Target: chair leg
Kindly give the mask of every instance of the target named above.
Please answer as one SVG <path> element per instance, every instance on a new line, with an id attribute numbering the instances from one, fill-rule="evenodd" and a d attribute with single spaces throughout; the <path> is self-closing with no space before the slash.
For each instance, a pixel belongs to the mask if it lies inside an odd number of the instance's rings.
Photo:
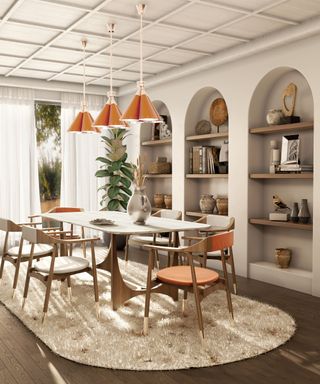
<path id="1" fill-rule="evenodd" d="M 235 267 L 233 255 L 233 251 L 231 247 L 229 250 L 229 258 L 231 266 L 232 276 L 233 284 L 233 288 L 234 294 L 237 294 L 237 283 L 236 278 Z"/>
<path id="2" fill-rule="evenodd" d="M 97 273 L 96 264 L 94 245 L 94 243 L 92 240 L 91 245 L 92 265 L 92 271 L 94 287 L 95 304 L 96 310 L 96 314 L 98 321 L 100 318 L 99 297 Z"/>
<path id="3" fill-rule="evenodd" d="M 71 257 L 73 254 L 73 246 L 71 243 L 70 245 L 69 248 L 70 246 L 69 251 L 69 256 Z"/>
<path id="4" fill-rule="evenodd" d="M 148 265 L 147 280 L 146 295 L 145 302 L 144 321 L 143 330 L 143 334 L 146 335 L 148 334 L 149 320 L 150 301 L 151 297 L 151 286 L 152 272 L 154 261 L 154 252 L 150 249 L 149 256 Z"/>
<path id="5" fill-rule="evenodd" d="M 4 244 L 3 248 L 2 257 L 0 268 L 0 281 L 1 281 L 3 274 L 4 267 L 5 261 L 5 256 L 7 252 L 7 246 L 9 237 L 9 233 L 7 230 L 5 237 Z"/>
<path id="6" fill-rule="evenodd" d="M 23 310 L 25 305 L 25 304 L 28 294 L 29 285 L 30 281 L 30 277 L 32 265 L 34 249 L 34 244 L 32 244 L 31 247 L 30 257 L 29 258 L 27 271 L 25 284 L 23 297 L 22 308 Z"/>
<path id="7" fill-rule="evenodd" d="M 184 296 L 182 302 L 182 312 L 183 316 L 188 316 L 186 315 L 187 299 L 188 292 L 185 288 L 184 292 Z"/>
<path id="8" fill-rule="evenodd" d="M 44 323 L 46 315 L 47 314 L 49 301 L 51 289 L 52 283 L 52 275 L 49 275 L 46 285 L 46 291 L 44 305 L 43 310 L 42 323 Z"/>
<path id="9" fill-rule="evenodd" d="M 232 302 L 231 295 L 229 287 L 228 275 L 227 271 L 226 262 L 225 256 L 223 251 L 221 251 L 221 258 L 223 269 L 225 283 L 225 287 L 227 299 L 228 307 L 230 313 L 232 317 L 232 319 L 234 319 Z"/>
<path id="10" fill-rule="evenodd" d="M 82 242 L 82 247 L 83 257 L 86 258 L 87 258 L 86 251 L 86 243 L 84 242 Z M 86 238 L 85 237 L 84 227 L 81 227 L 81 234 L 82 238 Z"/>
<path id="11" fill-rule="evenodd" d="M 5 261 L 5 256 L 3 255 L 2 257 L 0 269 L 0 279 L 2 279 L 4 267 Z"/>
<path id="12" fill-rule="evenodd" d="M 125 253 L 125 261 L 128 262 L 129 250 L 129 235 L 127 235 L 126 238 Z"/>
<path id="13" fill-rule="evenodd" d="M 22 254 L 23 242 L 23 238 L 21 238 L 19 246 L 19 251 L 17 260 L 15 266 L 15 271 L 13 284 L 13 288 L 12 299 L 14 298 L 18 280 L 20 266 L 21 262 Z"/>
<path id="14" fill-rule="evenodd" d="M 72 293 L 71 282 L 71 278 L 69 275 L 67 278 L 67 282 L 68 298 L 71 303 L 72 300 Z"/>

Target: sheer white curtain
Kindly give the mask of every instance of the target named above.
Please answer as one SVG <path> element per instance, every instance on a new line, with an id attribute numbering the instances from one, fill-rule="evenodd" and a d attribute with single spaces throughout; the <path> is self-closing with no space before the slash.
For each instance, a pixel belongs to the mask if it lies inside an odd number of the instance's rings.
<path id="1" fill-rule="evenodd" d="M 40 212 L 40 205 L 37 154 L 36 147 L 36 133 L 34 111 L 34 91 L 25 89 L 0 87 L 0 178 L 1 182 L 0 197 L 0 216 L 18 222 L 25 221 L 30 214 Z"/>
<path id="2" fill-rule="evenodd" d="M 61 101 L 61 123 L 62 145 L 62 169 L 61 192 L 61 205 L 79 207 L 92 211 L 99 210 L 99 195 L 97 190 L 101 182 L 95 177 L 95 173 L 99 166 L 95 159 L 104 154 L 104 148 L 99 135 L 91 134 L 78 134 L 66 133 L 69 127 L 81 107 L 82 96 L 79 94 L 63 93 Z M 94 119 L 102 108 L 105 102 L 105 97 L 89 95 L 87 97 L 88 108 Z"/>

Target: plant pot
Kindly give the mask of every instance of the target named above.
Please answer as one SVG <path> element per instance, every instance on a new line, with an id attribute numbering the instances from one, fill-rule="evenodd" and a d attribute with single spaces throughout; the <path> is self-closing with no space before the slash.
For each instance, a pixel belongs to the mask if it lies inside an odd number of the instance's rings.
<path id="1" fill-rule="evenodd" d="M 199 202 L 200 208 L 202 213 L 208 214 L 213 213 L 216 203 L 215 200 L 212 195 L 208 194 L 204 194 L 203 196 L 202 194 Z"/>
<path id="2" fill-rule="evenodd" d="M 227 215 L 228 213 L 228 198 L 221 197 L 220 199 L 219 196 L 216 200 L 216 204 L 219 216 L 220 215 Z"/>
<path id="3" fill-rule="evenodd" d="M 305 224 L 306 224 L 309 222 L 310 218 L 310 213 L 308 207 L 308 203 L 307 199 L 302 199 L 301 202 L 301 206 L 298 214 L 299 222 Z"/>
<path id="4" fill-rule="evenodd" d="M 162 208 L 164 204 L 164 194 L 160 193 L 156 193 L 155 195 L 154 193 L 154 206 L 157 208 Z"/>
<path id="5" fill-rule="evenodd" d="M 273 109 L 269 110 L 266 116 L 267 123 L 270 125 L 276 125 L 281 124 L 282 119 L 284 115 L 283 114 L 282 110 L 278 109 Z"/>
<path id="6" fill-rule="evenodd" d="M 299 203 L 295 202 L 293 203 L 293 207 L 290 214 L 290 221 L 295 222 L 295 223 L 299 221 L 299 216 L 298 218 L 299 209 L 298 204 Z"/>
<path id="7" fill-rule="evenodd" d="M 124 235 L 117 235 L 116 238 L 116 246 L 117 250 L 122 250 L 125 248 L 126 242 L 126 236 Z M 103 241 L 104 245 L 108 247 L 110 244 L 111 239 L 111 235 L 109 233 L 103 232 Z"/>
<path id="8" fill-rule="evenodd" d="M 275 255 L 276 261 L 280 269 L 281 268 L 288 268 L 289 265 L 291 260 L 291 251 L 290 249 L 282 248 L 279 248 L 275 249 Z"/>
<path id="9" fill-rule="evenodd" d="M 164 201 L 166 209 L 172 209 L 172 195 L 170 194 L 168 195 L 164 195 Z"/>
<path id="10" fill-rule="evenodd" d="M 133 194 L 130 198 L 128 204 L 127 211 L 134 223 L 140 225 L 144 225 L 146 221 L 151 214 L 151 206 L 148 198 L 145 191 L 145 187 L 136 187 Z"/>

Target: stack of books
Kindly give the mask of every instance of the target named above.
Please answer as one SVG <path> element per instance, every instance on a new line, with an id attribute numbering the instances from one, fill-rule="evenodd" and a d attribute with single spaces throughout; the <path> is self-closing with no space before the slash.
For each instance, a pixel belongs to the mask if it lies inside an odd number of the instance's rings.
<path id="1" fill-rule="evenodd" d="M 298 173 L 305 172 L 313 172 L 313 165 L 303 165 L 296 163 L 287 163 L 285 164 L 281 164 L 280 163 L 278 172 L 285 173 L 290 173 L 294 172 Z"/>
<path id="2" fill-rule="evenodd" d="M 190 173 L 197 174 L 214 174 L 218 172 L 219 160 L 219 154 L 220 148 L 212 146 L 195 146 L 190 148 L 189 157 L 189 163 Z"/>

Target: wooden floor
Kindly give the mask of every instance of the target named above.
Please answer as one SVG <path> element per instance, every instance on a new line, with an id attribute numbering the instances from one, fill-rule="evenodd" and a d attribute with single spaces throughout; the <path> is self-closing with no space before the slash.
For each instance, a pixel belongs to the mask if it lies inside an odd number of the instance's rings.
<path id="1" fill-rule="evenodd" d="M 292 339 L 282 347 L 253 359 L 210 368 L 174 371 L 146 372 L 123 371 L 89 367 L 66 360 L 55 355 L 39 340 L 21 324 L 19 320 L 9 313 L 4 306 L 0 305 L 0 384 L 62 384 L 66 383 L 71 384 L 122 384 L 126 383 L 139 384 L 148 383 L 167 384 L 234 383 L 240 384 L 247 383 L 253 384 L 268 383 L 303 384 L 320 383 L 320 299 L 289 290 L 248 279 L 239 278 L 239 294 L 263 301 L 279 307 L 289 313 L 297 320 L 298 330 Z"/>

